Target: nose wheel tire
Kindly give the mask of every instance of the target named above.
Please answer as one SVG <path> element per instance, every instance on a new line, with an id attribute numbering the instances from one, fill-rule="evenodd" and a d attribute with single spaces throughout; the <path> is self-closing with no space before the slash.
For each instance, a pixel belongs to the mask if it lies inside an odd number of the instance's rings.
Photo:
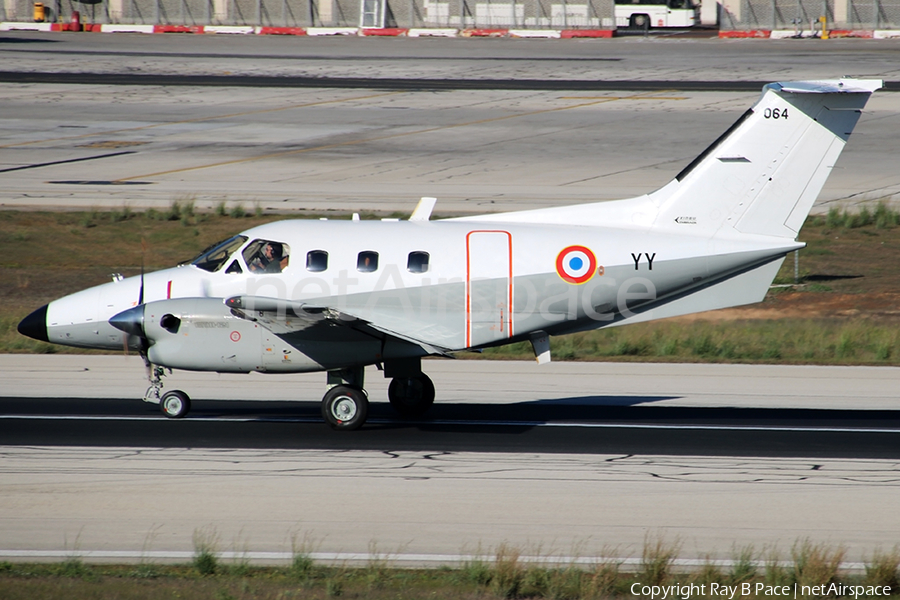
<path id="1" fill-rule="evenodd" d="M 160 410 L 166 417 L 175 419 L 184 417 L 190 411 L 190 398 L 184 392 L 177 390 L 172 390 L 164 394 L 160 400 Z"/>
<path id="2" fill-rule="evenodd" d="M 324 396 L 322 404 L 322 415 L 328 425 L 334 430 L 355 430 L 362 426 L 366 420 L 368 409 L 368 399 L 362 389 L 347 385 L 339 385 L 330 389 Z"/>
<path id="3" fill-rule="evenodd" d="M 392 379 L 388 389 L 388 397 L 392 406 L 402 417 L 417 417 L 422 415 L 430 409 L 434 402 L 435 396 L 435 388 L 433 383 L 427 375 L 421 374 L 414 377 L 396 377 Z"/>

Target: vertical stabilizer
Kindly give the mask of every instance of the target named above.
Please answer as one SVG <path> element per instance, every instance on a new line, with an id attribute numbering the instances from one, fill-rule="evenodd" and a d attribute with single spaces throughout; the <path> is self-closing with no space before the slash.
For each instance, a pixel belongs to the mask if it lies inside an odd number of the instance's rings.
<path id="1" fill-rule="evenodd" d="M 651 195 L 651 200 L 659 207 L 653 224 L 658 227 L 688 224 L 701 231 L 717 231 L 728 226 L 741 233 L 795 238 L 855 125 L 870 95 L 884 84 L 879 80 L 836 80 L 775 83 L 764 86 L 761 98 L 736 123 L 690 164 L 668 185 Z"/>

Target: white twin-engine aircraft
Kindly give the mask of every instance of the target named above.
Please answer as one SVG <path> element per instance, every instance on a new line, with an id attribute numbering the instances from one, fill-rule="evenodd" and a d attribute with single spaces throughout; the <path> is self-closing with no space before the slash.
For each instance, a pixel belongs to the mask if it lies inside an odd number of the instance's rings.
<path id="1" fill-rule="evenodd" d="M 421 368 L 421 358 L 530 340 L 539 364 L 550 360 L 549 336 L 639 322 L 762 301 L 786 254 L 804 246 L 795 239 L 871 94 L 883 85 L 879 80 L 840 79 L 766 84 L 758 102 L 661 190 L 637 198 L 564 207 L 429 221 L 435 199 L 424 197 L 408 221 L 280 221 L 253 228 L 213 246 L 185 265 L 101 285 L 51 302 L 24 319 L 17 329 L 26 336 L 59 344 L 114 350 L 127 346 L 143 355 L 151 384 L 143 400 L 159 404 L 166 417 L 183 417 L 191 407 L 189 397 L 178 389 L 161 394 L 163 368 L 202 371 L 284 373 L 326 370 L 328 387 L 322 402 L 322 416 L 333 429 L 357 429 L 366 421 L 368 402 L 363 386 L 364 366 L 375 364 L 390 378 L 389 401 L 402 416 L 421 416 L 433 403 L 436 389 Z"/>

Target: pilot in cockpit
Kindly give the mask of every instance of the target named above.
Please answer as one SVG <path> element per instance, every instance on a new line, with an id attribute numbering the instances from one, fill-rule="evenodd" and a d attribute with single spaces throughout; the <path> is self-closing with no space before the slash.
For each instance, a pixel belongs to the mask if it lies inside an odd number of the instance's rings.
<path id="1" fill-rule="evenodd" d="M 251 271 L 259 273 L 281 273 L 288 262 L 288 258 L 284 253 L 283 244 L 276 242 L 269 242 L 265 244 L 263 252 L 258 254 L 248 265 Z"/>

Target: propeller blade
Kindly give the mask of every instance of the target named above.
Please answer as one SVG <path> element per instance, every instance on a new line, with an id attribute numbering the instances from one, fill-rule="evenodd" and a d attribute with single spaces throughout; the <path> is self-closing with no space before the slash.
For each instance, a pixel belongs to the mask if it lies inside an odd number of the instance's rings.
<path id="1" fill-rule="evenodd" d="M 147 248 L 147 244 L 146 239 L 142 237 L 141 242 L 142 255 L 141 258 L 140 285 L 139 292 L 138 305 L 142 305 L 144 297 L 144 279 L 145 263 L 145 259 Z"/>

